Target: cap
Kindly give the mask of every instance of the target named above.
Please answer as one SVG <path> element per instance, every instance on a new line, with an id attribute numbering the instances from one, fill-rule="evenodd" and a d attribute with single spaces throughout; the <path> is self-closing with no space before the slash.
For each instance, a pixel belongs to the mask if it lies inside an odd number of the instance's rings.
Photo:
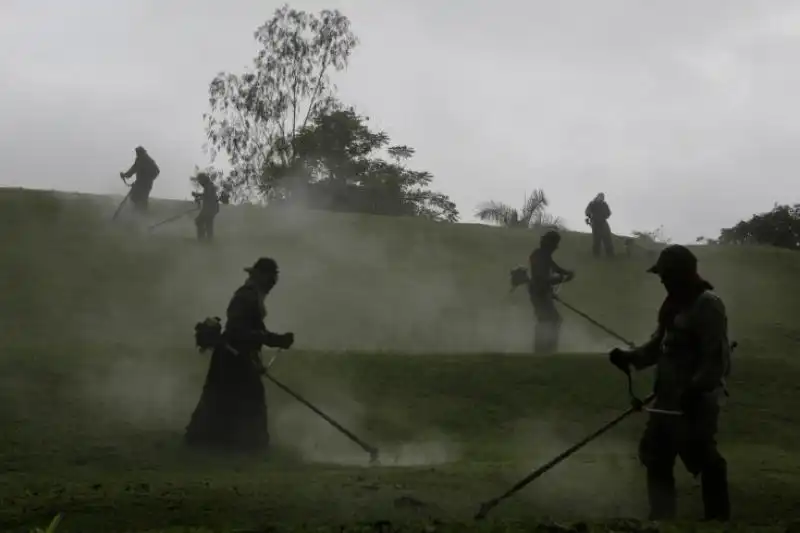
<path id="1" fill-rule="evenodd" d="M 655 264 L 646 271 L 649 273 L 662 274 L 666 272 L 695 272 L 697 268 L 697 258 L 689 249 L 681 245 L 669 245 L 661 251 Z"/>
<path id="2" fill-rule="evenodd" d="M 256 272 L 264 274 L 277 274 L 278 270 L 278 266 L 275 260 L 271 258 L 266 257 L 262 257 L 257 260 L 252 267 L 248 267 L 243 270 L 249 273 L 254 273 Z"/>

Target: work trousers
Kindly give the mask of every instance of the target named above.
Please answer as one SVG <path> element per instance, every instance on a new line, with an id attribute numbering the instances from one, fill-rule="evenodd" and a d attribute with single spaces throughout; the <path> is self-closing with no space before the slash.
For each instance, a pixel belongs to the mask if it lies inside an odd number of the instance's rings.
<path id="1" fill-rule="evenodd" d="M 147 212 L 149 207 L 149 196 L 152 190 L 153 182 L 142 179 L 138 179 L 131 185 L 130 196 L 129 197 L 134 209 L 138 213 L 143 214 Z"/>
<path id="2" fill-rule="evenodd" d="M 197 231 L 197 237 L 200 242 L 209 242 L 213 240 L 214 232 L 214 220 L 217 213 L 211 212 L 205 212 L 201 211 L 195 220 Z"/>
<path id="3" fill-rule="evenodd" d="M 592 252 L 595 257 L 599 257 L 602 249 L 608 257 L 614 257 L 614 249 L 611 234 L 610 227 L 607 221 L 600 222 L 592 223 L 592 229 L 593 243 Z"/>
<path id="4" fill-rule="evenodd" d="M 706 520 L 717 520 L 724 521 L 730 519 L 730 507 L 726 461 L 717 449 L 716 436 L 719 412 L 719 406 L 715 398 L 704 398 L 702 402 L 689 413 L 678 415 L 651 413 L 639 446 L 639 457 L 647 472 L 647 487 L 650 510 L 650 520 L 674 520 L 677 511 L 674 472 L 675 459 L 680 457 L 684 465 L 693 476 L 701 476 L 702 496 Z"/>
<path id="5" fill-rule="evenodd" d="M 531 294 L 530 298 L 533 308 L 536 321 L 534 335 L 534 353 L 547 354 L 555 353 L 558 349 L 562 318 L 556 307 L 554 299 L 550 296 L 544 296 Z"/>

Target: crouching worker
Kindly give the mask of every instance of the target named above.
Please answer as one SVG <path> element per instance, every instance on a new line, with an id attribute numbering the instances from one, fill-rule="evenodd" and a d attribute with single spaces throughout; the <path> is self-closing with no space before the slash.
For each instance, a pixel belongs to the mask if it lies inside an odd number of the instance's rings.
<path id="1" fill-rule="evenodd" d="M 561 238 L 559 233 L 555 231 L 549 231 L 540 238 L 540 247 L 532 252 L 529 257 L 530 279 L 528 286 L 529 297 L 533 308 L 536 320 L 534 346 L 534 352 L 548 354 L 556 352 L 558 348 L 562 319 L 556 307 L 553 290 L 555 285 L 574 279 L 574 273 L 562 268 L 556 264 L 553 258 L 553 254 L 558 248 Z"/>
<path id="2" fill-rule="evenodd" d="M 647 472 L 647 486 L 651 520 L 670 520 L 676 517 L 676 492 L 673 472 L 676 458 L 680 458 L 691 475 L 701 476 L 702 494 L 706 520 L 729 520 L 730 512 L 726 461 L 718 451 L 715 439 L 719 412 L 719 395 L 724 392 L 724 381 L 729 372 L 731 348 L 728 339 L 726 309 L 720 298 L 712 292 L 714 288 L 698 275 L 696 258 L 688 248 L 673 244 L 662 251 L 655 265 L 647 271 L 659 275 L 667 294 L 659 312 L 657 330 L 647 344 L 630 351 L 615 349 L 610 353 L 611 363 L 627 373 L 630 366 L 640 370 L 656 364 L 655 402 L 639 445 L 639 457 Z"/>
<path id="3" fill-rule="evenodd" d="M 255 452 L 267 449 L 269 442 L 265 388 L 260 377 L 265 371 L 259 355 L 262 346 L 289 349 L 294 341 L 294 333 L 276 334 L 268 331 L 263 322 L 266 315 L 264 299 L 278 281 L 278 265 L 272 258 L 260 258 L 252 268 L 244 269 L 249 275 L 245 283 L 234 294 L 227 308 L 227 321 L 223 333 L 219 318 L 208 319 L 195 327 L 196 342 L 201 349 L 214 349 L 201 397 L 185 433 L 185 442 L 191 446 L 218 450 L 242 452 Z"/>

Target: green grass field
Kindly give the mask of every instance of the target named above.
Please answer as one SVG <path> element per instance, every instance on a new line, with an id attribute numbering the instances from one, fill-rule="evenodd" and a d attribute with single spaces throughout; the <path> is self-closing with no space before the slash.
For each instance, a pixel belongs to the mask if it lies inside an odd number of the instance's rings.
<path id="1" fill-rule="evenodd" d="M 225 207 L 218 218 L 217 243 L 210 247 L 196 244 L 190 217 L 148 233 L 127 219 L 109 221 L 119 199 L 0 189 L 0 221 L 3 227 L 0 386 L 0 531 L 28 531 L 63 513 L 60 531 L 178 531 L 180 527 L 251 531 L 285 528 L 370 524 L 383 519 L 411 530 L 467 530 L 480 503 L 498 495 L 523 476 L 628 407 L 625 380 L 604 357 L 615 341 L 566 309 L 562 355 L 531 357 L 532 314 L 524 291 L 508 294 L 508 270 L 524 262 L 539 240 L 535 232 L 376 217 Z M 800 516 L 800 460 L 794 452 L 800 433 L 796 404 L 800 367 L 795 357 L 800 339 L 799 254 L 774 249 L 706 247 L 697 250 L 701 268 L 728 304 L 732 337 L 740 341 L 719 441 L 729 462 L 736 531 L 782 531 Z M 281 281 L 268 299 L 268 327 L 296 332 L 295 349 L 279 354 L 271 373 L 381 450 L 382 466 L 368 467 L 368 456 L 304 407 L 268 383 L 273 453 L 262 459 L 211 457 L 185 451 L 179 440 L 200 393 L 208 359 L 193 347 L 193 324 L 209 315 L 222 315 L 230 295 L 244 278 L 243 268 L 262 255 L 274 256 L 281 266 Z M 634 456 L 644 414 L 629 419 L 496 508 L 481 527 L 501 532 L 548 522 L 589 523 L 619 531 L 645 515 L 644 473 Z M 591 259 L 588 234 L 566 233 L 556 261 L 579 274 L 559 295 L 569 302 L 635 342 L 648 336 L 663 292 L 657 280 L 643 272 L 653 259 L 640 255 L 611 262 Z M 701 515 L 698 483 L 678 467 L 680 515 L 688 522 Z M 153 223 L 187 207 L 183 202 L 154 202 Z M 652 376 L 643 373 L 635 382 L 642 396 L 649 391 Z"/>

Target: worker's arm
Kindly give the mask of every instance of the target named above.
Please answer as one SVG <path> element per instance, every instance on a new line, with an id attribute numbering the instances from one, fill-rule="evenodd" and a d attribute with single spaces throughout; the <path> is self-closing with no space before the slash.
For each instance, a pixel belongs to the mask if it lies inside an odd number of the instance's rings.
<path id="1" fill-rule="evenodd" d="M 561 267 L 553 260 L 551 260 L 551 266 L 556 275 L 552 276 L 552 284 L 557 284 L 567 280 L 571 280 L 574 276 L 573 272 L 568 270 Z"/>
<path id="2" fill-rule="evenodd" d="M 661 351 L 660 346 L 662 340 L 665 333 L 663 327 L 659 326 L 646 343 L 633 349 L 629 353 L 629 363 L 637 370 L 645 369 L 657 363 Z"/>
<path id="3" fill-rule="evenodd" d="M 137 173 L 139 165 L 139 159 L 137 158 L 134 162 L 130 169 L 122 174 L 122 177 L 127 179 Z"/>

